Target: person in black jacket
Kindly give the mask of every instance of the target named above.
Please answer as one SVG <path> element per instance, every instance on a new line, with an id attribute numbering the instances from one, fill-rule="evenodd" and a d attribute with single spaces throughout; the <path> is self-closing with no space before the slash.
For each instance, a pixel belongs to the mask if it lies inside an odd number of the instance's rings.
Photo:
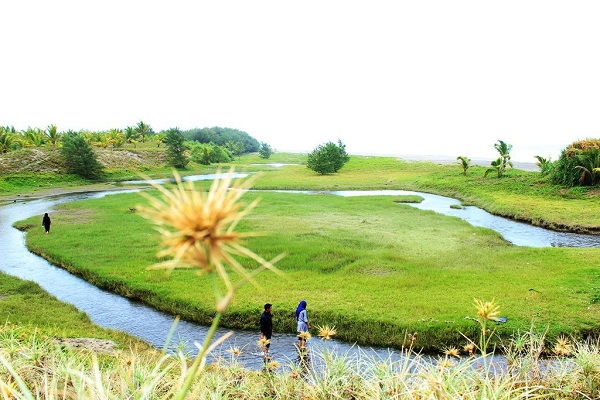
<path id="1" fill-rule="evenodd" d="M 43 218 L 42 225 L 45 229 L 45 233 L 48 234 L 50 230 L 51 221 L 49 216 L 46 212 Z"/>
<path id="2" fill-rule="evenodd" d="M 264 311 L 260 317 L 260 321 L 261 339 L 266 339 L 270 341 L 263 348 L 265 355 L 265 357 L 269 358 L 268 351 L 270 346 L 270 342 L 272 335 L 273 330 L 272 317 L 272 304 L 268 303 L 264 305 Z"/>

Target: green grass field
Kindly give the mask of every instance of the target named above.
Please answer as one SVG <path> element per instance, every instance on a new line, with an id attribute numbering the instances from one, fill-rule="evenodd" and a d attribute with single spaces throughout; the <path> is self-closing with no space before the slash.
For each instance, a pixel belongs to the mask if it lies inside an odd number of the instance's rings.
<path id="1" fill-rule="evenodd" d="M 401 346 L 406 332 L 419 332 L 416 345 L 433 352 L 449 345 L 465 343 L 459 332 L 471 334 L 477 327 L 465 316 L 472 316 L 473 298 L 496 299 L 509 322 L 497 327 L 505 338 L 517 330 L 528 330 L 532 322 L 539 326 L 548 326 L 550 337 L 563 333 L 579 336 L 598 331 L 600 324 L 600 274 L 596 271 L 600 261 L 599 249 L 529 248 L 512 246 L 491 230 L 475 228 L 461 220 L 414 209 L 389 196 L 343 198 L 327 195 L 250 192 L 242 198 L 248 202 L 258 195 L 262 202 L 240 225 L 239 230 L 264 232 L 265 236 L 249 239 L 246 246 L 267 259 L 284 252 L 288 255 L 277 264 L 286 276 L 281 277 L 267 271 L 256 278 L 259 288 L 247 284 L 237 294 L 222 322 L 226 326 L 256 330 L 262 304 L 273 302 L 276 330 L 294 332 L 294 321 L 291 314 L 300 299 L 307 300 L 313 325 L 336 325 L 339 338 L 363 344 Z M 26 242 L 32 250 L 104 288 L 143 300 L 157 308 L 208 324 L 214 313 L 214 298 L 211 279 L 188 270 L 175 271 L 169 276 L 163 271 L 146 269 L 156 261 L 159 238 L 148 222 L 129 209 L 146 201 L 138 194 L 123 194 L 61 206 L 53 215 L 53 232 L 47 236 L 39 229 L 29 231 Z M 464 201 L 518 216 L 522 215 L 569 226 L 599 227 L 598 196 L 591 191 L 564 191 L 550 185 L 535 173 L 512 170 L 504 179 L 482 178 L 483 170 L 473 169 L 465 179 L 458 166 L 400 162 L 391 158 L 355 157 L 337 174 L 325 177 L 312 173 L 302 165 L 279 168 L 249 166 L 257 161 L 249 157 L 236 162 L 238 170 L 265 171 L 254 186 L 263 189 L 417 189 L 460 197 Z M 289 162 L 284 156 L 267 162 Z"/>

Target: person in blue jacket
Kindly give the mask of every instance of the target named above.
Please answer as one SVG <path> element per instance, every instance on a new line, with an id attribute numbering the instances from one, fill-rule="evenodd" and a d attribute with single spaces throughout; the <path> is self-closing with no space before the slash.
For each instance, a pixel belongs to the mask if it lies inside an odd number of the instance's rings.
<path id="1" fill-rule="evenodd" d="M 306 307 L 307 307 L 307 302 L 303 299 L 299 304 L 296 311 L 297 329 L 299 335 L 298 337 L 298 344 L 299 348 L 304 348 L 306 343 L 305 339 L 303 339 L 300 335 L 303 332 L 308 332 L 310 328 L 310 324 L 308 318 Z"/>

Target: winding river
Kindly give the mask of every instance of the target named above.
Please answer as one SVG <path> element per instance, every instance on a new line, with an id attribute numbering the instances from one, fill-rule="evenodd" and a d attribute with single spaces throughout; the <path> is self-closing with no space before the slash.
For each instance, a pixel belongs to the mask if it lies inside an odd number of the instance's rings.
<path id="1" fill-rule="evenodd" d="M 106 196 L 112 194 L 132 191 L 125 189 L 120 191 L 90 192 L 46 197 L 33 200 L 16 201 L 0 207 L 0 270 L 19 278 L 37 282 L 40 286 L 60 300 L 72 304 L 89 315 L 93 322 L 103 327 L 123 331 L 140 338 L 158 348 L 163 348 L 174 322 L 174 317 L 155 310 L 145 305 L 102 290 L 29 252 L 25 246 L 23 233 L 11 227 L 15 222 L 34 216 L 40 216 L 62 203 Z M 416 194 L 424 198 L 423 202 L 411 206 L 461 218 L 476 226 L 488 227 L 501 233 L 504 238 L 515 245 L 538 247 L 563 246 L 568 247 L 600 247 L 600 236 L 555 232 L 494 216 L 475 207 L 449 208 L 453 204 L 460 204 L 459 200 L 423 193 L 396 190 L 392 191 L 348 191 L 328 192 L 333 195 L 348 196 L 379 195 L 398 195 Z M 242 353 L 239 359 L 247 368 L 262 368 L 262 354 L 257 347 L 258 332 L 234 331 L 233 336 L 211 354 L 215 356 L 230 357 L 226 350 L 235 347 L 240 348 Z M 377 348 L 362 348 L 338 341 L 324 341 L 313 339 L 310 347 L 316 350 L 325 349 L 349 355 L 366 355 L 384 358 L 398 358 L 400 354 L 389 349 Z M 172 348 L 182 346 L 190 355 L 198 352 L 193 342 L 201 343 L 207 331 L 207 327 L 181 320 L 177 325 L 172 343 Z M 282 364 L 296 360 L 297 356 L 294 345 L 296 341 L 295 335 L 275 333 L 270 351 L 273 357 Z M 205 175 L 186 178 L 196 180 L 215 178 Z M 220 329 L 218 337 L 231 330 Z M 274 312 L 278 311 L 275 304 Z"/>

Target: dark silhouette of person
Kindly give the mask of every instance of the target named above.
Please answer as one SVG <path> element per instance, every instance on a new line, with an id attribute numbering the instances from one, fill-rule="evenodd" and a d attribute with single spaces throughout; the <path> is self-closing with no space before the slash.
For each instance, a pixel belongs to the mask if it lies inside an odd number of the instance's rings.
<path id="1" fill-rule="evenodd" d="M 270 341 L 272 336 L 273 329 L 272 318 L 272 304 L 268 303 L 264 305 L 264 311 L 260 318 L 260 322 L 261 338 L 265 338 Z M 268 351 L 270 346 L 270 342 L 264 346 L 265 359 L 269 357 Z"/>
<path id="2" fill-rule="evenodd" d="M 45 213 L 43 218 L 42 225 L 45 229 L 45 233 L 48 234 L 50 230 L 51 220 L 48 214 L 49 213 Z"/>

